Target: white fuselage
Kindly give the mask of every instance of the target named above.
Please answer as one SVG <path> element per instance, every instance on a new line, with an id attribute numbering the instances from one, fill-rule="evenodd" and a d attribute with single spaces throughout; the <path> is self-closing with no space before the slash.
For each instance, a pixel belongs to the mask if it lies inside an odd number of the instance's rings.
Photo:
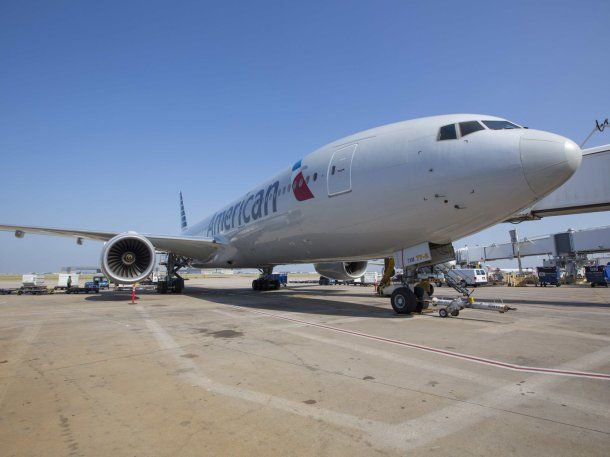
<path id="1" fill-rule="evenodd" d="M 184 235 L 213 237 L 225 245 L 212 259 L 197 265 L 215 267 L 258 267 L 292 263 L 362 260 L 389 256 L 397 250 L 424 242 L 447 243 L 496 224 L 550 192 L 567 180 L 580 164 L 580 149 L 570 140 L 550 133 L 520 128 L 496 130 L 484 129 L 460 137 L 459 128 L 456 139 L 439 140 L 439 128 L 449 124 L 475 120 L 501 120 L 493 116 L 461 114 L 423 118 L 379 127 L 338 140 L 307 155 L 298 163 L 259 185 L 239 199 L 185 231 Z"/>

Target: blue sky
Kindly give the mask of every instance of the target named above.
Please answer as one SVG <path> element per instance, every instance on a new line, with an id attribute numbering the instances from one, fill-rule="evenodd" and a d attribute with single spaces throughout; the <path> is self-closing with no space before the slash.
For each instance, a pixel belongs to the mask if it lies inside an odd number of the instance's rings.
<path id="1" fill-rule="evenodd" d="M 557 132 L 580 142 L 589 133 L 595 119 L 610 116 L 610 102 L 606 78 L 610 71 L 610 2 L 604 1 L 492 2 L 408 2 L 404 1 L 348 2 L 101 2 L 55 1 L 1 2 L 0 9 L 0 222 L 99 229 L 177 233 L 179 226 L 177 190 L 183 189 L 189 219 L 199 219 L 321 145 L 348 134 L 377 125 L 427 115 L 458 112 L 479 112 L 499 115 L 531 127 Z M 72 240 L 32 236 L 17 241 L 9 232 L 0 234 L 0 272 L 51 271 L 67 264 L 89 264 L 98 262 L 100 244 L 91 242 L 79 248 Z M 610 224 L 610 213 L 554 218 L 520 225 L 522 235 Z M 505 241 L 509 227 L 499 225 L 455 245 Z M 594 136 L 589 146 L 610 142 L 608 133 Z"/>

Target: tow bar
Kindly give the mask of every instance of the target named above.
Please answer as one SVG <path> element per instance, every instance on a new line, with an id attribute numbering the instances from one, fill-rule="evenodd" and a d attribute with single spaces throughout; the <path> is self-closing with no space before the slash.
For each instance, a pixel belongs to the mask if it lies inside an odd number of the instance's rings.
<path id="1" fill-rule="evenodd" d="M 512 310 L 516 310 L 517 309 L 502 303 L 486 302 L 480 302 L 476 301 L 471 297 L 466 298 L 464 297 L 460 297 L 453 299 L 440 299 L 434 296 L 429 302 L 434 306 L 440 306 L 439 311 L 439 316 L 443 318 L 450 316 L 458 316 L 460 310 L 467 308 L 476 309 L 495 311 L 502 313 Z"/>

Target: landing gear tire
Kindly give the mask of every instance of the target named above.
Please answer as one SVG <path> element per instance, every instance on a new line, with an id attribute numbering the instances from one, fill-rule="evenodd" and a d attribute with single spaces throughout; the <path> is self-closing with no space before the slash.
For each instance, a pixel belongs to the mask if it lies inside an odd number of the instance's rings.
<path id="1" fill-rule="evenodd" d="M 157 284 L 157 293 L 162 294 L 166 294 L 167 292 L 167 282 L 165 281 L 159 281 Z"/>
<path id="2" fill-rule="evenodd" d="M 445 318 L 448 317 L 448 312 L 445 308 L 441 308 L 440 310 L 439 308 L 439 315 L 441 318 Z"/>
<path id="3" fill-rule="evenodd" d="M 400 287 L 393 292 L 391 296 L 391 305 L 394 310 L 397 314 L 408 314 L 412 313 L 416 310 L 417 304 L 417 299 L 414 293 L 407 287 Z"/>
<path id="4" fill-rule="evenodd" d="M 184 288 L 184 281 L 182 278 L 178 278 L 174 280 L 174 287 L 173 292 L 176 294 L 180 294 L 183 292 Z"/>

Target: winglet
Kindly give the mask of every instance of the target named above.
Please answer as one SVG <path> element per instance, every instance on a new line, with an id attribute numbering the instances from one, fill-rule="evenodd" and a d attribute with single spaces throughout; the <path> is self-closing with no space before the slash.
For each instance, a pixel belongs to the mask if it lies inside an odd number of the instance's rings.
<path id="1" fill-rule="evenodd" d="M 180 191 L 179 195 L 180 197 L 180 208 L 181 226 L 181 230 L 186 232 L 187 228 L 187 222 L 186 217 L 183 200 L 182 192 Z"/>

